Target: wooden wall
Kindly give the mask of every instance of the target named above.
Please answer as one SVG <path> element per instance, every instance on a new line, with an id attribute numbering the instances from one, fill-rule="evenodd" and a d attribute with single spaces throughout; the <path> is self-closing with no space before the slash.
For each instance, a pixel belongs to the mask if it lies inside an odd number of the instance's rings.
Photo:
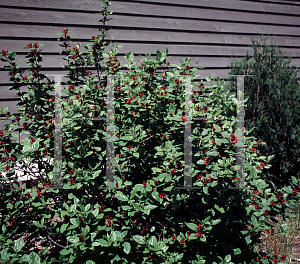
<path id="1" fill-rule="evenodd" d="M 199 76 L 198 81 L 205 79 L 205 76 L 214 77 L 218 76 L 222 79 L 229 80 L 228 75 L 230 61 L 235 58 L 241 59 L 248 51 L 252 55 L 251 38 L 258 40 L 262 32 L 265 36 L 269 35 L 268 44 L 273 40 L 283 50 L 285 59 L 292 56 L 292 63 L 300 67 L 300 1 L 262 0 L 258 1 L 234 0 L 191 0 L 187 1 L 177 0 L 130 0 L 118 1 L 112 0 L 109 9 L 115 11 L 107 25 L 112 27 L 107 39 L 122 46 L 119 50 L 121 65 L 125 63 L 124 54 L 133 51 L 136 62 L 140 62 L 139 54 L 143 55 L 157 49 L 162 50 L 167 47 L 171 56 L 170 63 L 180 64 L 180 60 L 190 56 L 192 65 L 206 68 L 196 72 Z M 56 33 L 66 28 L 72 30 L 74 46 L 78 42 L 84 44 L 91 43 L 86 41 L 99 33 L 98 28 L 102 23 L 96 21 L 103 17 L 95 14 L 101 10 L 102 0 L 11 0 L 9 1 L 0 1 L 0 50 L 16 51 L 20 62 L 20 67 L 28 67 L 23 60 L 28 50 L 21 49 L 30 42 L 44 43 L 42 68 L 44 73 L 66 73 L 61 67 L 64 63 Z M 7 87 L 11 85 L 9 81 L 8 71 L 3 68 L 5 63 L 0 61 L 0 108 L 8 107 L 10 113 L 17 113 L 18 96 L 15 91 L 8 91 Z"/>

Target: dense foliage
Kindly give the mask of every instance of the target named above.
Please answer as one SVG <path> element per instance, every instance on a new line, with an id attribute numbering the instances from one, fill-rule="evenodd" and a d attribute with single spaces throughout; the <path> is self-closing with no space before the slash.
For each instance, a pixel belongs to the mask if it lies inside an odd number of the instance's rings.
<path id="1" fill-rule="evenodd" d="M 253 56 L 248 54 L 240 61 L 235 60 L 231 62 L 229 74 L 251 74 L 252 76 L 246 76 L 244 85 L 245 93 L 249 99 L 247 103 L 245 118 L 246 128 L 250 130 L 255 127 L 252 131 L 250 135 L 266 142 L 266 146 L 259 146 L 259 149 L 263 155 L 275 155 L 275 158 L 270 162 L 271 167 L 267 174 L 267 178 L 278 187 L 292 185 L 291 175 L 299 177 L 300 169 L 300 143 L 299 139 L 300 129 L 300 88 L 299 77 L 297 77 L 297 66 L 290 66 L 291 58 L 286 61 L 283 59 L 282 50 L 272 43 L 270 46 L 266 44 L 267 37 L 261 36 L 261 42 L 252 39 Z M 231 77 L 231 81 L 226 89 L 232 92 L 236 92 L 236 77 Z"/>
<path id="2" fill-rule="evenodd" d="M 49 78 L 43 84 L 44 77 L 39 70 L 40 44 L 27 45 L 32 50 L 28 55 L 32 68 L 26 73 L 15 65 L 16 53 L 2 51 L 3 59 L 9 63 L 14 89 L 18 90 L 20 82 L 27 85 L 28 91 L 21 95 L 23 110 L 20 120 L 33 120 L 33 124 L 23 127 L 29 129 L 28 141 L 20 144 L 11 140 L 15 123 L 6 125 L 0 132 L 0 153 L 2 161 L 0 171 L 6 173 L 3 181 L 14 180 L 14 184 L 4 183 L 1 193 L 1 208 L 0 262 L 13 263 L 117 263 L 268 263 L 287 260 L 275 252 L 259 252 L 254 245 L 260 241 L 259 233 L 263 229 L 272 236 L 272 228 L 265 223 L 266 218 L 272 218 L 287 207 L 286 200 L 293 201 L 299 196 L 299 181 L 293 176 L 294 188 L 273 189 L 264 179 L 265 171 L 270 168 L 271 157 L 260 156 L 256 146 L 263 143 L 246 136 L 245 147 L 245 189 L 228 189 L 235 186 L 237 178 L 236 165 L 236 120 L 199 120 L 192 125 L 193 137 L 192 177 L 194 186 L 201 189 L 176 189 L 184 184 L 184 159 L 185 89 L 189 83 L 200 88 L 200 92 L 194 91 L 192 95 L 192 117 L 234 117 L 236 112 L 235 93 L 224 93 L 224 82 L 217 78 L 218 85 L 206 86 L 194 83 L 196 67 L 190 66 L 190 59 L 182 60 L 180 65 L 170 65 L 167 61 L 168 50 L 157 51 L 155 60 L 150 60 L 150 54 L 143 58 L 141 65 L 135 65 L 132 52 L 125 55 L 128 61 L 126 73 L 121 73 L 116 46 L 106 55 L 103 51 L 105 32 L 97 37 L 92 37 L 93 45 L 85 46 L 86 52 L 80 51 L 80 44 L 68 50 L 71 35 L 64 29 L 60 40 L 66 48 L 64 52 L 70 81 L 64 89 L 68 97 L 63 103 L 62 117 L 104 117 L 108 111 L 105 98 L 108 75 L 114 75 L 115 115 L 116 188 L 97 189 L 106 185 L 106 141 L 108 132 L 106 121 L 79 120 L 63 121 L 62 180 L 63 189 L 53 189 L 53 164 L 44 164 L 42 157 L 54 158 L 54 98 L 53 94 L 54 85 Z M 46 170 L 41 174 L 35 187 L 18 186 L 13 176 L 15 163 L 26 156 Z M 104 0 L 102 24 L 107 20 L 109 2 Z M 89 65 L 96 66 L 96 74 L 86 69 Z M 207 77 L 207 81 L 214 81 Z"/>

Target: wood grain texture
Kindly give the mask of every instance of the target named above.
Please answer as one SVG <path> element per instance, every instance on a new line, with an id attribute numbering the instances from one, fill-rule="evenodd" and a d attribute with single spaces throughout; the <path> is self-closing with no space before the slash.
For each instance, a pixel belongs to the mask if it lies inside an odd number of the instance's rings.
<path id="1" fill-rule="evenodd" d="M 207 76 L 212 77 L 218 76 L 222 79 L 228 80 L 229 63 L 236 58 L 240 60 L 246 53 L 253 54 L 251 38 L 260 41 L 259 34 L 270 35 L 267 44 L 276 43 L 283 51 L 284 58 L 292 57 L 291 65 L 300 66 L 300 51 L 299 26 L 300 2 L 277 0 L 270 1 L 222 0 L 192 0 L 185 2 L 178 0 L 128 0 L 118 1 L 112 0 L 109 9 L 114 11 L 111 20 L 107 22 L 107 26 L 111 26 L 107 40 L 122 46 L 119 50 L 121 65 L 127 63 L 123 56 L 131 51 L 135 54 L 135 62 L 141 63 L 138 54 L 143 54 L 158 50 L 162 50 L 167 47 L 169 51 L 170 63 L 181 64 L 180 60 L 190 56 L 192 65 L 205 68 L 196 72 L 199 76 L 197 80 L 203 79 Z M 4 49 L 16 51 L 18 55 L 19 66 L 29 68 L 23 60 L 27 51 L 21 48 L 30 43 L 44 43 L 42 73 L 66 73 L 61 67 L 64 63 L 63 56 L 59 54 L 63 49 L 59 45 L 57 33 L 67 28 L 74 33 L 72 47 L 79 42 L 84 45 L 90 43 L 88 39 L 98 34 L 101 23 L 96 21 L 103 16 L 94 13 L 101 10 L 102 2 L 97 0 L 60 1 L 56 0 L 13 0 L 0 3 L 0 50 Z M 8 91 L 7 87 L 11 86 L 7 75 L 8 71 L 3 69 L 4 63 L 0 61 L 0 107 L 8 106 L 11 112 L 16 112 L 16 107 L 18 96 L 15 91 Z M 112 47 L 106 47 L 106 53 Z"/>

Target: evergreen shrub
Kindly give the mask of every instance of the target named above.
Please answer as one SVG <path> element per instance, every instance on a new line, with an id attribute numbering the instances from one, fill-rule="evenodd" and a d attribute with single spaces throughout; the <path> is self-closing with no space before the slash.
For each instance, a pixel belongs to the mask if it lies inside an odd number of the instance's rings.
<path id="1" fill-rule="evenodd" d="M 252 39 L 253 56 L 248 53 L 240 62 L 236 59 L 230 63 L 230 68 L 229 75 L 249 74 L 253 76 L 245 76 L 245 80 L 244 84 L 245 94 L 249 98 L 245 111 L 245 126 L 248 131 L 255 127 L 250 134 L 261 141 L 266 142 L 266 145 L 259 145 L 258 148 L 263 155 L 275 155 L 275 158 L 270 162 L 271 167 L 266 176 L 267 180 L 277 187 L 287 186 L 292 184 L 291 176 L 299 177 L 300 169 L 300 143 L 299 139 L 300 129 L 300 88 L 299 77 L 297 77 L 297 67 L 294 65 L 290 66 L 291 60 L 290 56 L 286 62 L 283 58 L 282 50 L 272 42 L 270 46 L 266 44 L 267 37 L 260 36 L 261 42 Z M 236 92 L 236 77 L 230 76 L 230 81 L 225 87 L 225 91 Z"/>

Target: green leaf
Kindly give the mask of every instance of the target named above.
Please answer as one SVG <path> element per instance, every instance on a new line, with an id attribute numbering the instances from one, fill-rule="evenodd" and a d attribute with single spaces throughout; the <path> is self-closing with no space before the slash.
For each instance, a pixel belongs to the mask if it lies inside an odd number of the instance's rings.
<path id="1" fill-rule="evenodd" d="M 12 60 L 16 60 L 17 59 L 17 55 L 16 52 L 12 51 L 9 51 L 11 52 L 7 52 L 9 53 L 7 54 L 9 59 Z"/>
<path id="2" fill-rule="evenodd" d="M 169 107 L 169 114 L 172 113 L 174 115 L 176 111 L 176 106 L 172 104 L 170 104 Z"/>
<path id="3" fill-rule="evenodd" d="M 18 252 L 22 249 L 24 245 L 24 241 L 22 237 L 20 238 L 19 239 L 15 241 L 14 247 L 16 252 Z"/>
<path id="4" fill-rule="evenodd" d="M 5 113 L 8 109 L 8 107 L 6 107 L 3 109 L 3 113 Z"/>
<path id="5" fill-rule="evenodd" d="M 6 233 L 7 229 L 6 225 L 4 224 L 3 223 L 2 228 L 3 234 Z"/>
<path id="6" fill-rule="evenodd" d="M 118 200 L 126 202 L 127 200 L 128 202 L 128 197 L 121 192 L 119 191 L 118 190 L 115 196 Z"/>
<path id="7" fill-rule="evenodd" d="M 103 239 L 97 239 L 96 241 L 100 243 L 101 246 L 105 247 L 109 247 L 110 245 L 111 244 L 107 241 Z"/>
<path id="8" fill-rule="evenodd" d="M 97 216 L 99 213 L 99 208 L 95 208 L 97 209 L 94 209 L 92 213 L 94 216 L 94 217 L 98 217 Z"/>
<path id="9" fill-rule="evenodd" d="M 147 205 L 143 208 L 146 210 L 151 210 L 156 208 L 159 206 L 153 205 Z"/>
<path id="10" fill-rule="evenodd" d="M 139 158 L 139 153 L 133 153 L 133 156 Z"/>
<path id="11" fill-rule="evenodd" d="M 217 219 L 212 221 L 212 225 L 216 225 L 220 223 L 221 221 L 221 219 Z"/>
<path id="12" fill-rule="evenodd" d="M 151 236 L 149 240 L 148 239 L 148 244 L 154 247 L 156 246 L 157 242 L 157 240 L 155 236 Z"/>
<path id="13" fill-rule="evenodd" d="M 131 246 L 129 242 L 124 242 L 123 245 L 123 251 L 128 255 L 129 254 L 131 250 Z"/>
<path id="14" fill-rule="evenodd" d="M 251 217 L 251 221 L 256 229 L 256 226 L 257 228 L 259 224 L 258 223 L 257 219 L 253 214 Z"/>
<path id="15" fill-rule="evenodd" d="M 67 237 L 67 240 L 72 243 L 76 243 L 79 242 L 79 238 L 76 236 L 71 236 Z"/>
<path id="16" fill-rule="evenodd" d="M 229 263 L 231 260 L 231 255 L 227 255 L 224 260 L 225 260 L 226 263 Z"/>
<path id="17" fill-rule="evenodd" d="M 39 147 L 39 141 L 38 143 L 37 141 L 33 143 L 31 147 L 32 151 L 37 151 Z"/>
<path id="18" fill-rule="evenodd" d="M 33 224 L 38 227 L 41 227 L 42 226 L 39 222 L 35 221 L 33 221 Z"/>
<path id="19" fill-rule="evenodd" d="M 145 244 L 145 238 L 139 235 L 134 235 L 133 238 L 138 244 Z"/>
<path id="20" fill-rule="evenodd" d="M 204 187 L 203 188 L 203 192 L 208 195 L 208 187 L 206 186 Z"/>
<path id="21" fill-rule="evenodd" d="M 214 208 L 216 208 L 219 212 L 224 213 L 225 213 L 224 209 L 220 207 L 216 204 L 215 203 Z"/>
<path id="22" fill-rule="evenodd" d="M 24 154 L 24 152 L 31 152 L 32 150 L 30 145 L 24 145 L 22 150 Z"/>
<path id="23" fill-rule="evenodd" d="M 88 212 L 90 210 L 91 206 L 91 204 L 87 204 L 85 207 L 85 212 Z"/>
<path id="24" fill-rule="evenodd" d="M 282 190 L 289 194 L 292 194 L 293 192 L 291 186 L 287 186 L 289 187 L 283 187 Z"/>
<path id="25" fill-rule="evenodd" d="M 89 260 L 84 263 L 86 264 L 95 264 L 95 262 L 90 260 Z"/>
<path id="26" fill-rule="evenodd" d="M 238 255 L 242 253 L 241 252 L 240 248 L 235 248 L 237 249 L 233 249 L 233 251 L 234 255 Z"/>
<path id="27" fill-rule="evenodd" d="M 66 229 L 68 225 L 69 224 L 63 224 L 60 229 L 61 233 L 63 233 Z"/>
<path id="28" fill-rule="evenodd" d="M 31 252 L 28 259 L 28 264 L 40 264 L 40 256 L 34 252 Z"/>
<path id="29" fill-rule="evenodd" d="M 65 248 L 64 250 L 63 248 L 60 252 L 61 255 L 65 255 L 64 256 L 69 254 L 69 250 Z"/>
<path id="30" fill-rule="evenodd" d="M 247 245 L 249 245 L 252 241 L 250 236 L 248 236 L 247 235 L 246 240 Z"/>
<path id="31" fill-rule="evenodd" d="M 10 254 L 8 252 L 8 248 L 6 248 L 2 250 L 1 253 L 1 259 L 5 261 L 8 261 L 9 260 L 9 256 Z"/>
<path id="32" fill-rule="evenodd" d="M 134 54 L 133 56 L 132 52 L 128 52 L 130 53 L 126 54 L 125 58 L 129 61 L 133 61 L 134 59 Z"/>
<path id="33" fill-rule="evenodd" d="M 186 223 L 186 224 L 191 230 L 195 231 L 199 230 L 197 228 L 197 225 L 193 223 Z"/>

